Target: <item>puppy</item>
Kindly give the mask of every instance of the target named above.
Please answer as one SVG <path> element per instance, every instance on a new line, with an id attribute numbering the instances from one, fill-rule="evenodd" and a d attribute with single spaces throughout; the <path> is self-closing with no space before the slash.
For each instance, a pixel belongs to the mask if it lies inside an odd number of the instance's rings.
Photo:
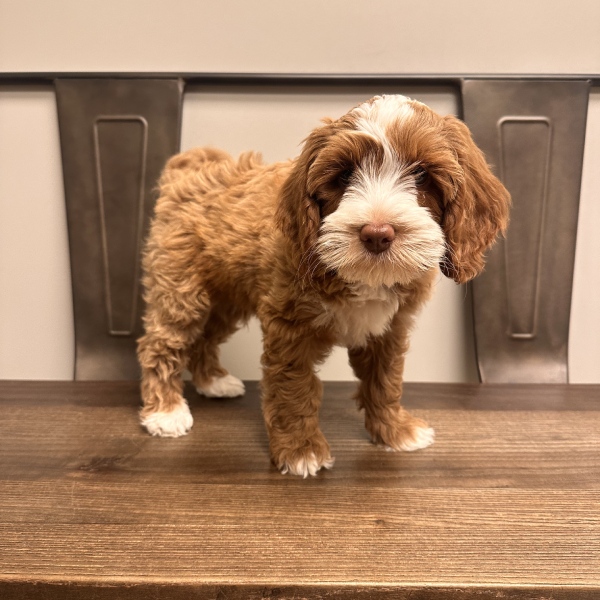
<path id="1" fill-rule="evenodd" d="M 351 365 L 359 381 L 356 398 L 372 441 L 394 450 L 417 450 L 433 443 L 433 429 L 401 408 L 403 365 L 413 318 L 430 295 L 437 268 L 460 284 L 478 275 L 484 265 L 484 252 L 507 226 L 510 196 L 491 171 L 464 124 L 452 116 L 442 117 L 423 104 L 399 95 L 374 97 L 336 120 L 327 120 L 307 137 L 301 155 L 294 161 L 263 165 L 258 154 L 246 153 L 236 161 L 222 151 L 205 148 L 191 150 L 170 158 L 160 180 L 160 194 L 143 259 L 146 308 L 144 336 L 139 340 L 138 353 L 142 371 L 142 423 L 152 435 L 176 437 L 187 433 L 194 422 L 182 393 L 182 371 L 188 367 L 199 394 L 222 397 L 243 395 L 244 385 L 220 366 L 218 346 L 254 314 L 260 319 L 264 339 L 262 401 L 272 460 L 280 471 L 306 477 L 333 465 L 330 449 L 317 421 L 323 387 L 314 372 L 335 344 L 347 347 Z"/>

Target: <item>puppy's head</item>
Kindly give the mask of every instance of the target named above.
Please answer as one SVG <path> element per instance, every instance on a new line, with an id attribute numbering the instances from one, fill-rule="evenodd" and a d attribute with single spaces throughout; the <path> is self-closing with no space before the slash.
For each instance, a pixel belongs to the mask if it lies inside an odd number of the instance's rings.
<path id="1" fill-rule="evenodd" d="M 315 260 L 347 282 L 358 282 L 373 286 L 407 284 L 438 263 L 445 274 L 462 284 L 482 271 L 485 251 L 507 224 L 510 199 L 507 190 L 491 172 L 482 153 L 475 145 L 466 126 L 453 116 L 441 117 L 425 105 L 402 96 L 374 97 L 335 121 L 330 120 L 310 134 L 283 188 L 278 213 L 279 226 L 298 246 L 303 256 Z"/>

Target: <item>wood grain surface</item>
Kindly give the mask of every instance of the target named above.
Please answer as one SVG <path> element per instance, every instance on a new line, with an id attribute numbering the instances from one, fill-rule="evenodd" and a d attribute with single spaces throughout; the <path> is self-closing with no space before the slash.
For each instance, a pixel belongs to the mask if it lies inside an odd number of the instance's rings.
<path id="1" fill-rule="evenodd" d="M 224 400 L 204 399 L 186 390 L 196 423 L 190 435 L 176 439 L 150 438 L 138 425 L 139 392 L 136 382 L 0 382 L 0 598 L 194 599 L 315 598 L 455 599 L 551 600 L 600 599 L 600 386 L 551 386 L 406 384 L 405 405 L 436 428 L 436 444 L 416 453 L 391 453 L 370 444 L 352 400 L 353 384 L 326 384 L 321 423 L 336 458 L 334 469 L 305 480 L 279 474 L 270 463 L 256 384 L 249 384 L 245 398 Z"/>

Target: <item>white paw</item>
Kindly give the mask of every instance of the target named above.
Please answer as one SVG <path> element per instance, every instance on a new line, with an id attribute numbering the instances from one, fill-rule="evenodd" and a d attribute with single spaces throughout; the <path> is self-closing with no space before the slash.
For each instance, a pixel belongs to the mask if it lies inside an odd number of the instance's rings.
<path id="1" fill-rule="evenodd" d="M 413 451 L 425 448 L 433 444 L 435 437 L 435 433 L 433 428 L 416 426 L 414 429 L 414 434 L 412 439 L 408 439 L 402 442 L 401 443 L 398 448 L 387 448 L 390 450 L 394 450 Z"/>
<path id="2" fill-rule="evenodd" d="M 244 395 L 245 391 L 245 387 L 242 381 L 233 375 L 228 374 L 228 375 L 221 377 L 215 377 L 207 384 L 202 387 L 199 386 L 196 388 L 198 393 L 207 397 L 214 398 L 235 397 Z"/>
<path id="3" fill-rule="evenodd" d="M 305 479 L 308 475 L 315 476 L 321 468 L 331 469 L 335 461 L 334 457 L 319 462 L 313 452 L 306 458 L 302 457 L 296 463 L 286 463 L 281 470 L 282 475 L 283 474 L 291 473 L 290 474 L 301 476 Z"/>
<path id="4" fill-rule="evenodd" d="M 152 413 L 142 419 L 141 423 L 151 435 L 163 437 L 178 437 L 184 435 L 189 432 L 193 424 L 193 419 L 188 406 L 185 402 L 178 406 L 173 410 L 168 412 L 160 411 Z"/>

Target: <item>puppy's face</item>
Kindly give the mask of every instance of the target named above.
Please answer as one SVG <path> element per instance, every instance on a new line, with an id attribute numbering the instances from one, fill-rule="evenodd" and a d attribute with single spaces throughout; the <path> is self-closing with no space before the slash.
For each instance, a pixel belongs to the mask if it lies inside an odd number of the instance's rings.
<path id="1" fill-rule="evenodd" d="M 328 122 L 310 135 L 289 179 L 284 186 L 280 211 L 280 223 L 297 237 L 303 252 L 346 281 L 376 286 L 408 283 L 439 263 L 446 274 L 461 283 L 474 276 L 483 268 L 483 252 L 507 223 L 509 196 L 500 182 L 493 176 L 465 126 L 453 117 L 440 117 L 425 105 L 402 96 L 385 96 L 375 98 L 357 107 L 338 120 Z"/>

